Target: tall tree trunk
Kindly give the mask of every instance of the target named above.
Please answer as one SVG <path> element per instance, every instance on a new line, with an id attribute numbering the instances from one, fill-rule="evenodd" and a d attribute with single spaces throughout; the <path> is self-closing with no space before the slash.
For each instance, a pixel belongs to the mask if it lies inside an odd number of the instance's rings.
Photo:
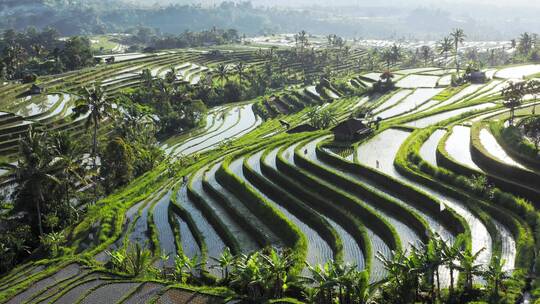
<path id="1" fill-rule="evenodd" d="M 42 236 L 43 234 L 43 230 L 42 223 L 41 212 L 40 199 L 39 197 L 36 201 L 36 209 L 37 213 L 38 227 L 39 235 Z"/>
<path id="2" fill-rule="evenodd" d="M 453 294 L 454 280 L 453 271 L 453 267 L 450 267 L 450 279 L 449 294 L 451 295 Z"/>
<path id="3" fill-rule="evenodd" d="M 440 278 L 439 269 L 437 266 L 436 270 L 436 274 L 437 288 L 437 297 L 440 298 Z"/>
<path id="4" fill-rule="evenodd" d="M 98 202 L 97 201 L 97 192 L 98 182 L 97 161 L 97 140 L 98 124 L 96 120 L 94 122 L 93 143 L 93 150 L 92 154 L 93 160 L 93 168 L 95 172 L 94 183 L 94 203 Z"/>
<path id="5" fill-rule="evenodd" d="M 455 45 L 455 54 L 456 68 L 458 76 L 459 78 L 460 66 L 458 56 L 458 42 L 456 42 Z"/>

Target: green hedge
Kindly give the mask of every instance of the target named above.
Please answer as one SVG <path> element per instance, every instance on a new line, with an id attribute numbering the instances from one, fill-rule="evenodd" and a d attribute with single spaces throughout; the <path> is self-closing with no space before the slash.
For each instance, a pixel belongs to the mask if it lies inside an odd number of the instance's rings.
<path id="1" fill-rule="evenodd" d="M 516 241 L 517 254 L 516 259 L 515 266 L 518 271 L 514 271 L 514 276 L 517 280 L 518 284 L 512 287 L 509 293 L 516 297 L 523 286 L 524 279 L 523 272 L 533 271 L 533 264 L 539 263 L 535 260 L 535 255 L 534 251 L 538 249 L 538 244 L 527 225 L 522 225 L 520 221 L 514 213 L 526 220 L 526 222 L 537 230 L 539 222 L 538 214 L 530 205 L 523 201 L 515 198 L 508 194 L 502 192 L 498 189 L 494 189 L 492 200 L 499 204 L 493 205 L 481 200 L 483 193 L 477 193 L 472 190 L 470 186 L 462 184 L 459 177 L 457 177 L 443 169 L 435 168 L 424 162 L 418 154 L 418 152 L 423 142 L 429 137 L 434 128 L 418 131 L 414 135 L 409 138 L 408 142 L 403 145 L 400 151 L 403 159 L 403 154 L 407 154 L 407 158 L 410 164 L 418 167 L 422 173 L 417 173 L 413 170 L 409 169 L 410 174 L 415 174 L 427 181 L 432 180 L 422 174 L 427 174 L 432 176 L 445 183 L 449 182 L 451 185 L 459 187 L 460 191 L 458 191 L 454 188 L 445 186 L 437 181 L 432 181 L 431 184 L 436 185 L 440 185 L 441 189 L 446 189 L 443 192 L 463 201 L 467 201 L 475 207 L 471 210 L 477 213 L 482 210 L 480 214 L 483 217 L 482 213 L 494 218 L 507 227 L 512 233 Z M 495 229 L 490 225 L 485 225 L 488 230 Z M 473 196 L 470 196 L 464 192 L 470 192 Z M 540 235 L 535 230 L 535 236 Z M 406 162 L 404 170 L 408 168 Z M 502 210 L 502 208 L 507 208 L 507 210 Z"/>
<path id="2" fill-rule="evenodd" d="M 231 250 L 235 254 L 241 253 L 240 245 L 237 240 L 232 233 L 223 222 L 220 218 L 197 192 L 193 188 L 193 177 L 196 173 L 190 177 L 188 185 L 188 196 L 195 204 L 216 231 L 217 233 L 224 242 Z"/>
<path id="3" fill-rule="evenodd" d="M 492 133 L 499 143 L 511 157 L 515 158 L 529 167 L 533 168 L 538 171 L 540 171 L 540 157 L 533 144 L 526 141 L 523 137 L 519 128 L 514 126 L 504 127 L 504 121 L 494 121 L 489 124 Z"/>
<path id="4" fill-rule="evenodd" d="M 358 163 L 353 163 L 330 154 L 318 146 L 317 151 L 318 157 L 334 166 L 343 170 L 361 175 L 373 181 L 382 187 L 393 193 L 395 196 L 405 198 L 405 201 L 413 205 L 417 208 L 427 213 L 444 226 L 448 230 L 455 235 L 461 234 L 467 232 L 468 228 L 461 217 L 453 212 L 447 209 L 440 211 L 440 204 L 436 199 L 405 184 L 383 173 Z"/>
<path id="5" fill-rule="evenodd" d="M 346 189 L 349 193 L 353 194 L 359 198 L 370 202 L 409 226 L 415 231 L 422 241 L 427 243 L 430 230 L 426 221 L 410 210 L 406 208 L 388 196 L 384 196 L 371 190 L 362 184 L 347 177 L 332 169 L 323 167 L 309 160 L 299 153 L 297 148 L 295 152 L 295 163 L 300 167 L 310 172 L 314 175 L 319 176 L 325 180 L 331 181 L 341 189 Z"/>
<path id="6" fill-rule="evenodd" d="M 229 165 L 233 158 L 229 156 L 222 164 L 216 173 L 216 178 L 234 194 L 238 197 L 241 202 L 271 230 L 284 241 L 285 245 L 291 248 L 295 262 L 295 266 L 291 274 L 299 274 L 305 266 L 304 262 L 307 254 L 307 241 L 305 237 L 298 228 L 277 209 L 273 206 L 263 197 L 237 176 L 230 172 Z"/>
<path id="7" fill-rule="evenodd" d="M 188 227 L 193 235 L 198 245 L 201 250 L 201 261 L 203 262 L 207 261 L 208 256 L 206 244 L 204 236 L 197 226 L 195 222 L 187 210 L 183 208 L 177 200 L 177 191 L 174 191 L 172 196 L 169 210 L 174 213 L 181 217 L 186 223 Z M 179 252 L 183 252 L 181 242 L 176 244 Z M 207 266 L 205 262 L 203 267 Z M 174 219 L 170 216 L 170 220 Z M 181 237 L 179 233 L 178 236 Z M 180 183 L 177 185 L 181 185 Z"/>
<path id="8" fill-rule="evenodd" d="M 521 184 L 506 179 L 506 178 L 493 174 L 489 174 L 473 169 L 458 162 L 451 157 L 446 150 L 445 145 L 448 138 L 451 134 L 449 131 L 441 140 L 437 147 L 436 155 L 437 159 L 437 164 L 441 167 L 445 168 L 457 174 L 469 177 L 478 176 L 485 176 L 490 182 L 494 184 L 502 190 L 514 193 L 530 200 L 536 204 L 535 200 L 538 196 L 538 193 L 532 189 Z"/>
<path id="9" fill-rule="evenodd" d="M 253 239 L 257 242 L 259 246 L 264 247 L 272 245 L 269 241 L 268 237 L 262 228 L 257 226 L 253 223 L 243 214 L 239 210 L 234 207 L 232 202 L 221 192 L 213 187 L 209 182 L 207 176 L 203 180 L 203 189 L 215 200 L 222 206 L 233 219 L 236 222 L 249 234 L 253 236 Z M 221 184 L 223 184 L 223 177 L 219 174 L 220 170 L 216 171 L 216 180 Z"/>
<path id="10" fill-rule="evenodd" d="M 486 126 L 480 123 L 475 123 L 471 128 L 471 153 L 474 161 L 487 170 L 520 182 L 529 185 L 535 189 L 540 189 L 540 175 L 502 162 L 492 156 L 480 142 L 480 132 L 483 128 L 487 128 Z M 538 194 L 540 197 L 540 192 Z"/>
<path id="11" fill-rule="evenodd" d="M 363 252 L 365 260 L 365 268 L 370 271 L 373 257 L 371 243 L 369 236 L 363 224 L 344 210 L 322 198 L 299 183 L 296 179 L 288 177 L 281 172 L 267 164 L 265 161 L 267 154 L 272 150 L 266 150 L 261 159 L 261 169 L 262 173 L 277 185 L 301 199 L 316 211 L 327 216 L 342 226 L 355 240 Z"/>
<path id="12" fill-rule="evenodd" d="M 336 188 L 324 181 L 298 167 L 293 166 L 283 159 L 282 153 L 288 146 L 283 146 L 278 154 L 276 162 L 278 170 L 287 171 L 297 180 L 302 182 L 320 196 L 328 198 L 332 202 L 337 203 L 343 208 L 355 215 L 358 219 L 363 221 L 365 225 L 379 235 L 383 240 L 389 246 L 391 250 L 395 250 L 401 247 L 399 235 L 395 230 L 394 227 L 359 200 L 348 193 Z"/>
<path id="13" fill-rule="evenodd" d="M 250 182 L 265 193 L 271 198 L 286 208 L 290 212 L 316 231 L 330 246 L 332 248 L 334 259 L 338 261 L 342 261 L 343 249 L 343 244 L 336 232 L 328 222 L 304 203 L 266 178 L 260 175 L 251 168 L 248 163 L 246 158 L 243 165 L 244 175 Z"/>

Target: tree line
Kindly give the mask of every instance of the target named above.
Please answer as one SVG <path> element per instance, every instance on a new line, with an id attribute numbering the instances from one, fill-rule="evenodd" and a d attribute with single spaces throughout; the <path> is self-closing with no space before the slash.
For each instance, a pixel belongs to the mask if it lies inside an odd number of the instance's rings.
<path id="1" fill-rule="evenodd" d="M 426 244 L 411 245 L 409 251 L 397 250 L 389 259 L 381 254 L 376 257 L 381 261 L 387 274 L 384 279 L 374 282 L 370 280 L 368 271 L 360 269 L 355 265 L 331 260 L 322 265 L 305 264 L 305 271 L 300 274 L 290 273 L 295 264 L 288 250 L 269 247 L 249 253 L 234 255 L 225 247 L 220 257 L 209 257 L 213 261 L 211 269 L 207 269 L 197 256 L 189 257 L 182 254 L 171 256 L 163 255 L 160 262 L 151 266 L 152 260 L 150 251 L 137 243 L 124 246 L 116 250 L 107 252 L 111 258 L 106 267 L 113 271 L 133 277 L 158 279 L 185 284 L 199 286 L 205 285 L 229 287 L 234 293 L 228 300 L 241 300 L 247 303 L 266 303 L 271 300 L 287 297 L 295 298 L 309 303 L 325 304 L 382 303 L 404 304 L 415 303 L 468 303 L 474 301 L 494 303 L 508 303 L 517 297 L 515 285 L 517 281 L 512 278 L 511 270 L 505 270 L 503 258 L 495 257 L 490 265 L 482 265 L 477 261 L 484 248 L 474 252 L 467 246 L 463 235 L 458 236 L 452 244 L 435 233 Z M 484 280 L 485 286 L 474 284 L 480 279 Z M 216 277 L 208 271 L 212 269 L 220 274 Z M 441 281 L 448 276 L 450 281 Z"/>
<path id="2" fill-rule="evenodd" d="M 14 30 L 8 30 L 4 31 L 0 43 L 0 78 L 9 80 L 16 79 L 21 79 L 29 81 L 35 80 L 36 75 L 40 75 L 55 74 L 78 69 L 95 64 L 91 47 L 91 43 L 88 38 L 76 36 L 66 39 L 60 39 L 58 32 L 54 28 L 49 28 L 39 31 L 35 28 L 29 28 L 23 32 L 17 32 Z"/>

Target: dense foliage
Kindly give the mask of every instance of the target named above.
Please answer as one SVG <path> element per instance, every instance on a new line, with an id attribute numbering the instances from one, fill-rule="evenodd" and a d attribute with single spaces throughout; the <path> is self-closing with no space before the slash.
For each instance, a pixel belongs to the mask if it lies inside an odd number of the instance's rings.
<path id="1" fill-rule="evenodd" d="M 7 30 L 3 33 L 2 40 L 0 40 L 0 78 L 11 79 L 19 79 L 23 78 L 24 81 L 31 81 L 35 80 L 34 74 L 42 75 L 49 74 L 55 74 L 71 70 L 79 69 L 84 67 L 93 65 L 95 63 L 91 49 L 91 44 L 88 38 L 75 36 L 67 39 L 59 39 L 59 34 L 55 29 L 49 28 L 39 31 L 34 28 L 30 28 L 23 32 L 17 32 L 13 30 Z"/>

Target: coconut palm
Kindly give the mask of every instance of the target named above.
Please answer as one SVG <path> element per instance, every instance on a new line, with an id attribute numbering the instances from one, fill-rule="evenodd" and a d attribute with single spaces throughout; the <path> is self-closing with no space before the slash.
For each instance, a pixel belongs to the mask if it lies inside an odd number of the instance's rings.
<path id="1" fill-rule="evenodd" d="M 216 78 L 221 81 L 222 84 L 226 81 L 228 80 L 228 73 L 229 73 L 227 65 L 223 64 L 219 64 L 216 69 Z"/>
<path id="2" fill-rule="evenodd" d="M 81 159 L 80 157 L 83 153 L 83 147 L 79 144 L 66 132 L 62 132 L 51 135 L 51 148 L 53 152 L 59 159 L 59 169 L 58 174 L 60 178 L 63 188 L 64 202 L 75 216 L 75 221 L 78 221 L 79 212 L 71 203 L 71 194 L 74 188 L 84 186 L 88 183 L 87 178 L 85 174 L 84 169 L 81 165 Z"/>
<path id="3" fill-rule="evenodd" d="M 433 53 L 430 47 L 426 45 L 425 45 L 420 48 L 420 52 L 421 56 L 424 61 L 424 66 L 427 66 L 429 61 L 433 58 Z"/>
<path id="4" fill-rule="evenodd" d="M 381 54 L 381 60 L 385 62 L 388 69 L 390 68 L 393 60 L 393 55 L 391 50 L 389 49 L 385 49 Z"/>
<path id="5" fill-rule="evenodd" d="M 19 141 L 19 159 L 17 164 L 5 163 L 0 164 L 0 168 L 5 169 L 9 171 L 8 178 L 11 184 L 16 185 L 15 194 L 17 201 L 22 206 L 17 206 L 26 211 L 30 214 L 30 225 L 37 223 L 39 235 L 43 236 L 42 212 L 42 208 L 46 198 L 46 194 L 50 193 L 51 185 L 57 185 L 61 182 L 55 175 L 59 168 L 59 162 L 48 150 L 48 137 L 47 133 L 36 132 L 31 128 L 26 136 Z"/>
<path id="6" fill-rule="evenodd" d="M 394 62 L 394 64 L 401 60 L 401 59 L 403 56 L 401 46 L 398 45 L 394 43 L 390 48 L 391 58 L 393 64 Z"/>
<path id="7" fill-rule="evenodd" d="M 533 36 L 526 32 L 522 34 L 521 34 L 519 38 L 518 45 L 517 47 L 521 54 L 526 55 L 531 51 L 534 45 L 534 41 Z"/>
<path id="8" fill-rule="evenodd" d="M 239 62 L 234 68 L 239 78 L 239 80 L 240 84 L 241 84 L 246 71 L 246 66 L 243 62 Z"/>
<path id="9" fill-rule="evenodd" d="M 143 69 L 141 73 L 141 81 L 145 88 L 149 89 L 152 87 L 153 83 L 153 77 L 150 70 L 148 69 Z"/>
<path id="10" fill-rule="evenodd" d="M 525 82 L 514 82 L 510 81 L 507 86 L 503 88 L 501 94 L 504 100 L 503 101 L 504 106 L 510 109 L 510 125 L 513 125 L 515 113 L 515 108 L 521 105 L 524 96 L 526 92 Z"/>
<path id="11" fill-rule="evenodd" d="M 456 27 L 450 35 L 454 45 L 455 59 L 456 65 L 456 69 L 458 76 L 460 71 L 459 56 L 458 48 L 460 44 L 464 43 L 466 36 L 463 30 Z"/>
<path id="12" fill-rule="evenodd" d="M 452 50 L 453 46 L 451 37 L 444 37 L 438 44 L 437 49 L 439 52 L 439 54 L 444 55 L 445 63 L 446 65 L 448 61 L 448 55 Z"/>
<path id="13" fill-rule="evenodd" d="M 104 90 L 99 83 L 89 88 L 88 87 L 82 88 L 79 94 L 80 98 L 75 102 L 75 106 L 73 109 L 73 117 L 76 119 L 80 117 L 86 116 L 85 127 L 87 129 L 91 127 L 93 128 L 92 139 L 92 157 L 94 173 L 96 174 L 96 179 L 94 182 L 94 195 L 97 200 L 97 165 L 98 143 L 97 139 L 99 126 L 102 121 L 107 118 L 114 118 L 115 111 L 111 99 L 109 99 Z"/>

